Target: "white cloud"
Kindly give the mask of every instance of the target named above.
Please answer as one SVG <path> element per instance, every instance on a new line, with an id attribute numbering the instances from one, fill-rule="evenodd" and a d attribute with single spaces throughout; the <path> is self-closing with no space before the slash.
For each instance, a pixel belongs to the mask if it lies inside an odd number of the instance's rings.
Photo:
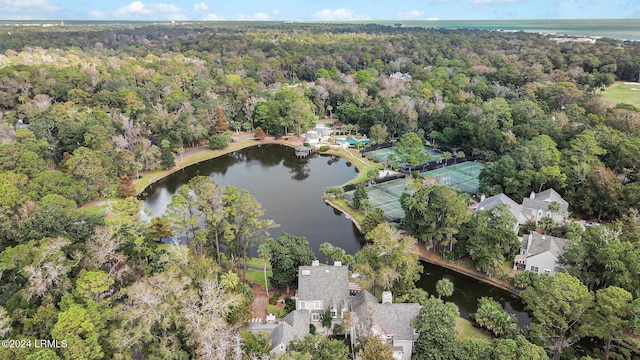
<path id="1" fill-rule="evenodd" d="M 202 18 L 202 20 L 207 21 L 216 21 L 225 20 L 222 17 L 214 13 L 209 13 Z"/>
<path id="2" fill-rule="evenodd" d="M 237 20 L 246 21 L 266 21 L 270 19 L 269 14 L 262 12 L 261 12 L 251 15 L 246 15 L 242 14 L 237 16 Z"/>
<path id="3" fill-rule="evenodd" d="M 399 13 L 395 16 L 399 19 L 407 20 L 410 19 L 415 19 L 420 18 L 424 16 L 424 11 L 418 10 L 410 10 L 412 11 L 402 12 Z"/>
<path id="4" fill-rule="evenodd" d="M 206 3 L 202 2 L 198 4 L 195 4 L 194 7 L 194 11 L 199 12 L 204 12 L 209 10 L 209 7 Z"/>
<path id="5" fill-rule="evenodd" d="M 0 9 L 3 9 L 0 13 L 0 18 L 5 19 L 40 19 L 59 18 L 60 14 L 55 12 L 63 10 L 63 7 L 53 3 L 49 0 L 0 0 Z"/>
<path id="6" fill-rule="evenodd" d="M 147 17 L 155 15 L 159 13 L 166 14 L 170 14 L 170 18 L 176 18 L 177 16 L 181 16 L 182 10 L 178 7 L 172 4 L 146 4 L 141 1 L 135 1 L 125 6 L 117 9 L 114 14 L 116 17 L 125 18 L 132 18 Z"/>
<path id="7" fill-rule="evenodd" d="M 424 20 L 431 21 L 437 21 L 440 19 L 436 17 L 430 17 L 432 18 L 427 18 Z"/>
<path id="8" fill-rule="evenodd" d="M 31 10 L 48 11 L 54 11 L 62 9 L 60 6 L 53 4 L 48 0 L 0 0 L 0 7 L 3 8 L 3 12 L 22 10 L 31 11 Z"/>
<path id="9" fill-rule="evenodd" d="M 278 14 L 279 16 L 279 10 L 276 9 L 271 11 L 272 14 L 277 16 Z"/>
<path id="10" fill-rule="evenodd" d="M 335 10 L 325 9 L 312 14 L 312 18 L 317 20 L 326 21 L 339 20 L 343 21 L 354 20 L 367 20 L 371 18 L 367 16 L 362 14 L 357 14 L 352 10 L 344 8 L 340 8 Z"/>

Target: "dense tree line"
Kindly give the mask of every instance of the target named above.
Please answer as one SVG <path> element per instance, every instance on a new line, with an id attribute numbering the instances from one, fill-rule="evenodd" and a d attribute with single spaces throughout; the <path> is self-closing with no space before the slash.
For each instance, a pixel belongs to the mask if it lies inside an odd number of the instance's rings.
<path id="1" fill-rule="evenodd" d="M 496 318 L 509 335 L 495 340 L 491 347 L 456 340 L 450 326 L 456 312 L 439 300 L 417 295 L 413 285 L 421 270 L 415 252 L 415 240 L 381 223 L 381 214 L 373 208 L 365 224 L 370 244 L 352 259 L 326 248 L 337 259 L 353 261 L 366 283 L 391 289 L 403 299 L 421 298 L 425 314 L 436 311 L 439 317 L 424 316 L 415 323 L 428 337 L 418 342 L 422 358 L 454 358 L 463 354 L 476 354 L 476 358 L 507 358 L 512 349 L 528 349 L 527 354 L 539 354 L 541 345 L 556 357 L 564 345 L 583 334 L 602 338 L 608 345 L 621 330 L 627 331 L 633 322 L 626 317 L 621 326 L 609 312 L 608 298 L 630 299 L 619 306 L 638 315 L 638 233 L 640 114 L 631 104 L 608 105 L 598 93 L 616 80 L 637 80 L 640 44 L 607 39 L 595 43 L 556 43 L 539 34 L 320 24 L 196 24 L 174 27 L 140 26 L 39 29 L 17 28 L 0 38 L 0 335 L 67 340 L 71 347 L 40 352 L 41 358 L 130 358 L 141 352 L 146 358 L 239 357 L 247 349 L 249 336 L 241 337 L 238 326 L 245 318 L 251 293 L 236 272 L 221 268 L 223 254 L 245 262 L 249 248 L 263 241 L 264 230 L 272 225 L 249 193 L 197 178 L 179 190 L 166 217 L 146 223 L 140 217 L 141 203 L 133 198 L 121 199 L 112 211 L 116 218 L 86 214 L 77 207 L 95 199 L 134 195 L 131 180 L 141 171 L 172 168 L 185 147 L 206 144 L 217 149 L 226 146 L 233 131 L 254 130 L 262 137 L 304 132 L 318 118 L 338 119 L 352 131 L 367 132 L 376 144 L 401 138 L 397 156 L 415 166 L 423 159 L 413 149 L 425 140 L 451 154 L 466 153 L 486 162 L 480 188 L 488 195 L 503 192 L 517 200 L 533 191 L 555 188 L 570 202 L 574 214 L 619 222 L 586 232 L 549 223 L 545 230 L 580 241 L 564 258 L 579 283 L 559 277 L 560 285 L 532 282 L 527 301 L 535 308 L 538 294 L 566 285 L 582 296 L 584 333 L 549 334 L 548 314 L 533 315 L 536 326 L 528 338 L 509 332 L 509 319 L 495 314 L 487 300 L 481 322 L 496 331 Z M 503 208 L 466 214 L 469 199 L 447 187 L 420 183 L 401 200 L 407 216 L 403 225 L 418 239 L 452 257 L 469 257 L 480 271 L 492 274 L 517 244 L 509 233 L 514 221 Z M 274 280 L 279 287 L 295 282 L 295 267 L 311 259 L 303 238 L 288 235 L 268 242 L 262 253 L 273 262 Z M 337 359 L 346 349 L 312 336 L 293 346 L 292 358 L 307 358 L 328 345 Z M 154 239 L 183 234 L 188 247 L 162 248 Z M 28 353 L 0 348 L 4 357 L 24 358 Z M 251 340 L 257 349 L 264 345 L 259 338 Z M 357 207 L 369 211 L 366 200 Z M 297 261 L 279 261 L 293 255 Z"/>

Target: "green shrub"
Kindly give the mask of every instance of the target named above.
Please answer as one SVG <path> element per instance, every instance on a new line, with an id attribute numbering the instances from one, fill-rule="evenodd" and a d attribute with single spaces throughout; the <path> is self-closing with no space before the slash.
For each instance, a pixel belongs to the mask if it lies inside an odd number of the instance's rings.
<path id="1" fill-rule="evenodd" d="M 225 132 L 211 136 L 209 139 L 209 146 L 210 148 L 215 150 L 220 149 L 222 149 L 228 146 L 229 142 L 231 141 L 231 137 L 232 133 L 229 131 L 225 131 Z"/>
<path id="2" fill-rule="evenodd" d="M 330 186 L 332 187 L 327 187 L 325 190 L 325 195 L 330 198 L 341 198 L 344 194 L 344 189 L 340 186 Z"/>
<path id="3" fill-rule="evenodd" d="M 521 271 L 516 273 L 513 280 L 513 284 L 517 287 L 523 289 L 527 288 L 527 287 L 531 286 L 539 279 L 540 275 L 528 270 L 524 270 L 526 271 Z"/>
<path id="4" fill-rule="evenodd" d="M 282 311 L 278 309 L 275 305 L 268 305 L 266 309 L 267 314 L 274 314 L 277 318 L 281 318 L 283 314 L 282 315 Z"/>
<path id="5" fill-rule="evenodd" d="M 288 297 L 284 299 L 286 300 L 285 301 L 284 314 L 285 316 L 291 312 L 294 311 L 296 306 L 295 301 Z"/>
<path id="6" fill-rule="evenodd" d="M 277 291 L 274 291 L 272 296 L 269 299 L 269 304 L 272 305 L 276 305 L 278 300 L 279 299 L 281 295 L 280 291 L 276 290 Z"/>
<path id="7" fill-rule="evenodd" d="M 327 145 L 324 145 L 319 148 L 319 152 L 322 153 L 327 151 L 331 148 Z"/>

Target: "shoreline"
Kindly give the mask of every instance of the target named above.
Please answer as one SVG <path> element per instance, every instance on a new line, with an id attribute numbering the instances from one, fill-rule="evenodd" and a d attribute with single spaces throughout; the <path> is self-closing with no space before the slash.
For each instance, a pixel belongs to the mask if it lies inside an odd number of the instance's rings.
<path id="1" fill-rule="evenodd" d="M 157 170 L 144 172 L 140 172 L 141 178 L 133 181 L 136 192 L 136 196 L 140 195 L 151 185 L 178 171 L 201 162 L 209 160 L 237 151 L 247 148 L 264 144 L 277 144 L 292 147 L 297 146 L 300 141 L 297 136 L 286 136 L 287 140 L 268 137 L 262 140 L 251 138 L 243 139 L 236 142 L 230 142 L 228 146 L 222 149 L 216 150 L 211 149 L 206 146 L 202 146 L 189 149 L 191 151 L 195 150 L 194 153 L 184 156 L 180 160 L 179 155 L 176 159 L 176 164 L 173 168 L 166 170 Z"/>
<path id="2" fill-rule="evenodd" d="M 206 147 L 191 148 L 197 151 L 176 161 L 176 165 L 171 169 L 151 172 L 142 175 L 141 179 L 134 182 L 136 189 L 136 196 L 140 195 L 151 185 L 184 168 L 240 150 L 254 146 L 265 144 L 277 144 L 292 147 L 297 146 L 301 140 L 296 136 L 277 139 L 270 137 L 260 140 L 254 138 L 244 139 L 234 143 L 230 143 L 225 149 L 213 150 Z M 519 295 L 520 290 L 514 286 L 471 269 L 444 260 L 438 255 L 428 250 L 423 242 L 418 241 L 419 256 L 421 260 L 443 267 L 507 291 L 515 295 Z M 365 169 L 371 165 L 348 151 L 331 149 L 323 153 L 342 157 L 358 168 L 359 176 L 342 185 L 350 184 L 366 174 Z M 346 208 L 330 200 L 325 198 L 325 203 L 346 215 L 361 233 L 361 225 L 355 216 Z M 137 185 L 144 181 L 144 185 Z"/>

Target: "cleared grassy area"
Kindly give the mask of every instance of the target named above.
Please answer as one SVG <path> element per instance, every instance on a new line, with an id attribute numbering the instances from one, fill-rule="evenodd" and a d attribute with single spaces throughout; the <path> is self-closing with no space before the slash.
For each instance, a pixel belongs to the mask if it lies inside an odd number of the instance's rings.
<path id="1" fill-rule="evenodd" d="M 456 321 L 456 325 L 455 328 L 458 334 L 458 339 L 461 340 L 470 339 L 486 341 L 489 344 L 492 340 L 492 336 L 484 330 L 474 327 L 471 321 L 458 317 Z"/>
<path id="2" fill-rule="evenodd" d="M 639 109 L 640 109 L 640 84 L 634 83 L 617 82 L 611 86 L 607 88 L 603 91 L 599 92 L 605 100 L 607 100 L 613 106 L 619 103 L 623 103 L 632 105 Z"/>
<path id="3" fill-rule="evenodd" d="M 264 290 L 265 286 L 264 275 L 263 271 L 253 270 L 247 270 L 246 275 L 246 280 L 252 283 L 253 283 L 260 285 Z M 269 283 L 269 288 L 271 291 L 272 287 L 270 281 L 272 273 L 271 271 L 267 271 L 267 276 Z"/>
<path id="4" fill-rule="evenodd" d="M 79 209 L 85 216 L 101 215 L 105 215 L 108 211 L 108 206 L 105 201 L 114 201 L 110 204 L 113 206 L 119 199 L 110 199 L 104 201 L 94 202 L 86 204 Z"/>
<path id="5" fill-rule="evenodd" d="M 247 259 L 247 267 L 250 268 L 255 269 L 262 270 L 264 266 L 264 261 L 259 258 L 251 257 Z M 225 254 L 221 254 L 221 261 L 223 266 L 227 266 L 228 264 L 228 259 Z M 243 263 L 243 262 L 241 258 L 237 260 L 237 265 L 242 267 Z M 269 272 L 271 269 L 271 265 L 269 261 L 267 261 L 266 267 Z"/>

